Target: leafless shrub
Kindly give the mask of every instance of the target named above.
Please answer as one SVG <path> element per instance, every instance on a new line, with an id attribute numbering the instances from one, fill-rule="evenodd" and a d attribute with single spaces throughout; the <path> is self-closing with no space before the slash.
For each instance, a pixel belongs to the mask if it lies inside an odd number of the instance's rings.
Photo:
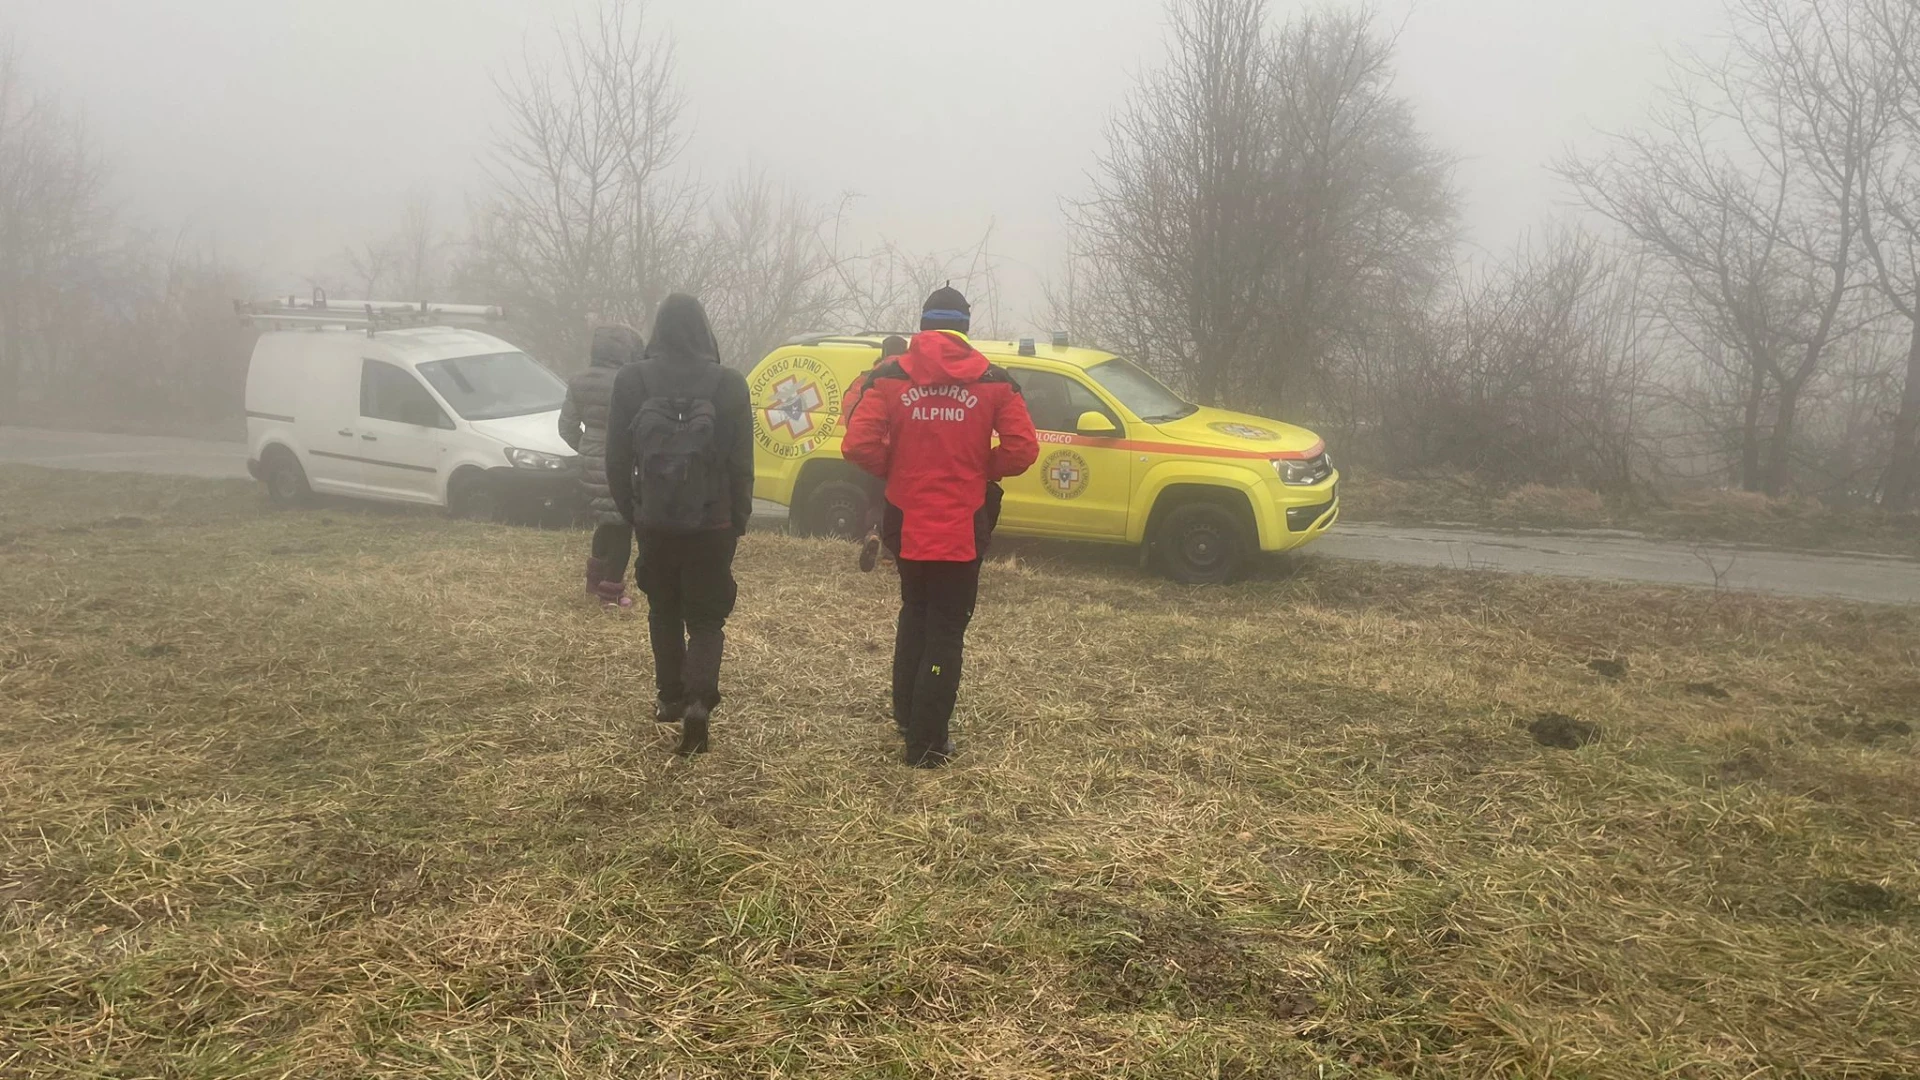
<path id="1" fill-rule="evenodd" d="M 1341 392 L 1325 412 L 1357 444 L 1390 470 L 1402 473 L 1437 470 L 1470 473 L 1504 484 L 1576 484 L 1626 494 L 1647 466 L 1643 424 L 1661 341 L 1642 312 L 1642 268 L 1585 233 L 1563 231 L 1524 245 L 1492 267 L 1461 270 L 1451 284 L 1431 297 L 1426 309 L 1354 341 L 1340 358 Z"/>

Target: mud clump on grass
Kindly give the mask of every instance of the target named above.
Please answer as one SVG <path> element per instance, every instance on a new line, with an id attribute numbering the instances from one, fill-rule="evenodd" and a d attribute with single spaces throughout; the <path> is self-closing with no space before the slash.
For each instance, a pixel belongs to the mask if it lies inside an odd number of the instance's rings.
<path id="1" fill-rule="evenodd" d="M 1908 721 L 1900 719 L 1885 719 L 1857 716 L 1822 716 L 1813 721 L 1814 728 L 1827 738 L 1867 745 L 1874 745 L 1890 739 L 1910 736 L 1914 730 Z"/>
<path id="2" fill-rule="evenodd" d="M 1750 783 L 1763 779 L 1771 774 L 1772 769 L 1766 755 L 1759 749 L 1747 746 L 1731 757 L 1719 763 L 1717 769 L 1720 780 L 1725 783 L 1735 784 Z"/>
<path id="3" fill-rule="evenodd" d="M 1232 1012 L 1290 1022 L 1310 1018 L 1319 1008 L 1311 991 L 1227 928 L 1214 921 L 1183 914 L 1143 912 L 1071 892 L 1058 899 L 1055 910 L 1062 919 L 1090 938 L 1074 951 L 1084 999 L 1098 1011 L 1167 1010 L 1188 1019 Z"/>
<path id="4" fill-rule="evenodd" d="M 1600 736 L 1600 727 L 1596 723 L 1581 720 L 1559 713 L 1544 713 L 1537 717 L 1527 728 L 1536 743 L 1547 747 L 1572 750 L 1578 749 L 1598 740 Z"/>
<path id="5" fill-rule="evenodd" d="M 1822 898 L 1822 907 L 1835 915 L 1848 916 L 1868 916 L 1901 914 L 1913 907 L 1911 899 L 1876 882 L 1849 880 L 1830 881 Z"/>
<path id="6" fill-rule="evenodd" d="M 1627 661 L 1619 658 L 1596 658 L 1588 661 L 1587 667 L 1601 677 L 1611 681 L 1619 681 L 1625 678 L 1629 670 Z"/>

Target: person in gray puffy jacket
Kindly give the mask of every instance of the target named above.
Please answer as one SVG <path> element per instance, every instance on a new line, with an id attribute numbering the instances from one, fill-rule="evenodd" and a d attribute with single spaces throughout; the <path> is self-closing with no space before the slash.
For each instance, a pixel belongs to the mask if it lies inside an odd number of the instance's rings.
<path id="1" fill-rule="evenodd" d="M 586 569 L 587 594 L 610 606 L 629 607 L 633 601 L 626 594 L 625 576 L 632 554 L 634 531 L 617 506 L 610 489 L 606 469 L 608 425 L 615 378 L 621 368 L 638 360 L 643 352 L 642 338 L 633 328 L 607 324 L 594 329 L 589 367 L 571 379 L 558 422 L 560 436 L 582 456 L 584 487 L 596 525 Z"/>

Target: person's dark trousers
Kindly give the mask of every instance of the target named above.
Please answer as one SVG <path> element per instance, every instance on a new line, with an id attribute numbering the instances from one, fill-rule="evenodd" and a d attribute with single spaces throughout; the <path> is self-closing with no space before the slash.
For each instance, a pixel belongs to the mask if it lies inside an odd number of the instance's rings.
<path id="1" fill-rule="evenodd" d="M 902 601 L 897 630 L 893 671 L 893 716 L 906 738 L 906 759 L 909 764 L 935 764 L 947 744 L 962 671 L 964 639 L 976 604 L 981 562 L 938 562 L 898 559 Z"/>
<path id="2" fill-rule="evenodd" d="M 637 584 L 649 600 L 649 627 L 659 698 L 666 703 L 703 703 L 708 711 L 720 702 L 719 677 L 724 645 L 724 626 L 736 603 L 737 589 L 731 568 L 737 540 L 729 529 L 689 534 L 643 534 Z"/>
<path id="3" fill-rule="evenodd" d="M 633 528 L 624 522 L 610 523 L 603 522 L 597 525 L 592 535 L 591 552 L 594 559 L 599 560 L 604 581 L 623 582 L 631 559 L 633 544 Z"/>

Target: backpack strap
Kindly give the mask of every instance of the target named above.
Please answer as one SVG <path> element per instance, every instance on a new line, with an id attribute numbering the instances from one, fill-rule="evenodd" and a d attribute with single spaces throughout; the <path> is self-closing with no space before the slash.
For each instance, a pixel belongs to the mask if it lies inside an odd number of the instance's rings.
<path id="1" fill-rule="evenodd" d="M 1013 387 L 1016 394 L 1021 393 L 1017 382 L 1006 369 L 990 364 L 987 369 L 976 382 L 980 384 L 1007 384 Z"/>

